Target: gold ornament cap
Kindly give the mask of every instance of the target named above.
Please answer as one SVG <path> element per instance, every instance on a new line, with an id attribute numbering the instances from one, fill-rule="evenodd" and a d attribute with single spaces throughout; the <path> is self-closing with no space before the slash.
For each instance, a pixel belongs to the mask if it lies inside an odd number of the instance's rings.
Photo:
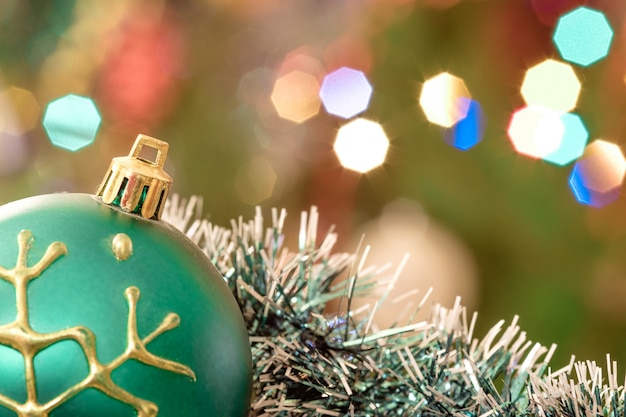
<path id="1" fill-rule="evenodd" d="M 108 171 L 98 189 L 96 195 L 101 196 L 104 203 L 120 207 L 123 211 L 138 214 L 147 219 L 159 219 L 173 180 L 164 170 L 164 166 L 169 146 L 167 143 L 145 135 L 138 135 L 128 156 L 112 158 Z M 156 149 L 156 156 L 155 161 L 150 161 L 139 156 L 144 146 Z"/>

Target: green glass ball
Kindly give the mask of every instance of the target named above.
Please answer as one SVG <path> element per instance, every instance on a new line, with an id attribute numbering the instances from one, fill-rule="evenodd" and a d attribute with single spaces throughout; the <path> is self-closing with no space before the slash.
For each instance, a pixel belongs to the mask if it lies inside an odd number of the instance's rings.
<path id="1" fill-rule="evenodd" d="M 104 204 L 95 197 L 87 194 L 51 194 L 20 200 L 0 207 L 0 409 L 0 416 L 57 417 L 210 417 L 243 417 L 249 414 L 252 379 L 250 347 L 246 327 L 235 300 L 220 274 L 198 247 L 166 222 L 145 219 Z"/>

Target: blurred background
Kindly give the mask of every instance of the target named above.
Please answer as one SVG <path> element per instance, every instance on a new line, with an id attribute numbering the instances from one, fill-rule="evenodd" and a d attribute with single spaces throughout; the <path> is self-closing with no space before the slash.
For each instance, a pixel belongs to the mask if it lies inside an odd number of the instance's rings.
<path id="1" fill-rule="evenodd" d="M 416 301 L 433 285 L 432 299 L 451 307 L 457 294 L 478 317 L 477 336 L 502 319 L 509 321 L 517 314 L 530 340 L 559 345 L 553 366 L 566 365 L 571 355 L 604 363 L 607 352 L 626 369 L 626 199 L 620 192 L 626 166 L 622 152 L 626 122 L 626 51 L 625 2 L 610 0 L 145 0 L 1 0 L 0 7 L 0 199 L 2 203 L 37 194 L 61 191 L 94 193 L 112 157 L 126 154 L 140 132 L 170 142 L 167 170 L 175 179 L 174 192 L 204 197 L 203 213 L 214 223 L 226 226 L 232 217 L 252 218 L 255 205 L 288 209 L 288 232 L 296 238 L 300 212 L 315 204 L 320 209 L 320 235 L 334 223 L 340 236 L 337 250 L 354 252 L 362 235 L 372 248 L 368 263 L 401 263 L 406 251 L 411 254 L 398 283 L 398 295 L 417 289 Z M 392 321 L 401 302 L 378 314 L 382 324 Z"/>

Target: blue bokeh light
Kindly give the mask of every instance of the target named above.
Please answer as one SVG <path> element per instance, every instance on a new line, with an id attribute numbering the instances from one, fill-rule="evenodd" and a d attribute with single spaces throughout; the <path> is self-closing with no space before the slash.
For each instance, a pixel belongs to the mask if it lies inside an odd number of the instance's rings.
<path id="1" fill-rule="evenodd" d="M 480 103 L 474 100 L 461 97 L 459 100 L 467 101 L 467 113 L 464 118 L 459 121 L 453 126 L 444 132 L 444 139 L 446 143 L 460 150 L 466 151 L 473 147 L 481 141 L 483 137 L 485 125 L 485 117 Z"/>
<path id="2" fill-rule="evenodd" d="M 563 123 L 564 131 L 563 137 L 559 146 L 555 151 L 543 157 L 545 161 L 561 166 L 567 165 L 582 156 L 589 137 L 587 129 L 579 115 L 572 113 L 566 113 L 561 116 L 561 122 Z"/>
<path id="3" fill-rule="evenodd" d="M 583 178 L 579 164 L 575 164 L 570 175 L 569 180 L 569 186 L 578 202 L 585 205 L 591 205 L 593 200 L 591 190 L 585 187 Z"/>
<path id="4" fill-rule="evenodd" d="M 613 31 L 606 17 L 602 12 L 583 6 L 581 6 L 560 17 L 555 29 L 553 36 L 553 40 L 562 58 L 566 61 L 583 66 L 588 66 L 595 62 L 606 57 L 609 51 L 613 36 Z"/>
<path id="5" fill-rule="evenodd" d="M 101 122 L 101 117 L 92 99 L 86 97 L 70 94 L 54 100 L 49 103 L 44 114 L 43 121 L 44 130 L 46 131 L 52 144 L 56 146 L 73 152 L 81 149 L 93 143 Z"/>
<path id="6" fill-rule="evenodd" d="M 619 197 L 620 191 L 619 187 L 614 188 L 606 192 L 599 192 L 589 187 L 585 184 L 585 175 L 581 166 L 580 163 L 576 163 L 573 168 L 569 178 L 569 186 L 577 201 L 581 204 L 597 208 L 603 207 L 615 201 Z"/>
<path id="7" fill-rule="evenodd" d="M 323 81 L 319 94 L 321 100 L 327 112 L 334 115 L 347 119 L 365 111 L 368 107 L 372 92 L 372 87 L 363 72 L 346 67 L 342 67 L 326 76 Z"/>

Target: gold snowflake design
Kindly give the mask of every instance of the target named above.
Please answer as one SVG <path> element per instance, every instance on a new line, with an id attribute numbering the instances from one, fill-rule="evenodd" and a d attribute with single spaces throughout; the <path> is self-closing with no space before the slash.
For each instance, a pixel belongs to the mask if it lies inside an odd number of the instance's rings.
<path id="1" fill-rule="evenodd" d="M 112 372 L 127 361 L 133 359 L 148 365 L 187 376 L 195 382 L 195 374 L 190 368 L 182 364 L 153 355 L 145 346 L 163 333 L 177 327 L 181 321 L 176 313 L 169 313 L 155 330 L 141 340 L 138 334 L 136 317 L 137 305 L 140 294 L 139 288 L 132 286 L 127 288 L 124 293 L 129 308 L 127 328 L 127 345 L 124 352 L 107 364 L 101 363 L 97 357 L 95 334 L 85 326 L 77 326 L 50 333 L 40 333 L 32 329 L 29 320 L 27 289 L 30 282 L 38 277 L 56 260 L 67 253 L 66 245 L 58 241 L 50 244 L 42 258 L 34 265 L 28 266 L 27 256 L 33 241 L 32 232 L 23 230 L 18 234 L 19 251 L 16 266 L 12 269 L 8 270 L 0 266 L 0 278 L 15 286 L 17 314 L 13 322 L 0 326 L 0 344 L 10 347 L 21 353 L 24 358 L 27 399 L 24 403 L 20 403 L 0 393 L 0 405 L 17 413 L 18 417 L 48 417 L 50 412 L 84 390 L 90 388 L 96 389 L 108 396 L 135 408 L 138 417 L 154 417 L 158 415 L 158 406 L 152 402 L 135 396 L 118 386 L 111 378 Z M 34 366 L 34 359 L 37 353 L 58 342 L 67 340 L 75 341 L 82 348 L 88 364 L 88 375 L 82 380 L 46 403 L 41 403 L 37 400 L 36 377 Z"/>

